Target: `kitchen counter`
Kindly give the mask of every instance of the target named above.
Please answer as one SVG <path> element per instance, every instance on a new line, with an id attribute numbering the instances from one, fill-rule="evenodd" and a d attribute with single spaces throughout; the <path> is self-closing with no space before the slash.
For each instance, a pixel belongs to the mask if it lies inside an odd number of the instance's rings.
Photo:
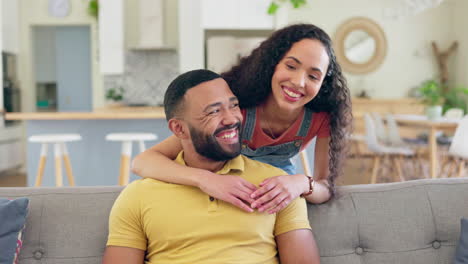
<path id="1" fill-rule="evenodd" d="M 9 120 L 19 120 L 24 122 L 27 138 L 33 135 L 46 134 L 72 133 L 81 135 L 83 140 L 67 144 L 73 169 L 76 184 L 80 186 L 113 185 L 118 183 L 120 156 L 122 146 L 120 142 L 107 141 L 105 136 L 111 133 L 155 133 L 159 139 L 145 142 L 147 148 L 172 135 L 167 126 L 163 107 L 107 107 L 88 112 L 47 112 L 25 113 L 7 113 L 5 117 Z M 34 184 L 41 151 L 40 144 L 27 142 L 27 183 L 29 187 Z M 53 151 L 49 149 L 49 157 L 45 167 L 43 186 L 54 186 L 54 166 Z M 138 143 L 133 145 L 132 152 L 132 158 L 139 153 Z M 132 174 L 130 180 L 140 178 Z M 68 183 L 65 177 L 64 184 Z"/>
<path id="2" fill-rule="evenodd" d="M 6 113 L 5 118 L 7 120 L 91 120 L 114 119 L 165 119 L 164 107 L 108 107 L 106 108 L 101 108 L 97 109 L 92 112 L 22 112 Z"/>

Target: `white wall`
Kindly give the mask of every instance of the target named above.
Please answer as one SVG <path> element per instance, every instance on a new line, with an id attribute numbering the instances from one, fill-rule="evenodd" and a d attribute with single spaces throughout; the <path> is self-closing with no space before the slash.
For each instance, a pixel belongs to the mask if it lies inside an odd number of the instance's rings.
<path id="1" fill-rule="evenodd" d="M 87 10 L 88 1 L 80 0 L 71 0 L 71 12 L 67 17 L 61 18 L 51 17 L 48 13 L 48 0 L 17 0 L 19 3 L 20 22 L 19 27 L 19 40 L 20 38 L 18 69 L 19 78 L 22 91 L 22 111 L 26 112 L 35 111 L 35 88 L 33 68 L 34 63 L 32 53 L 32 27 L 40 25 L 52 26 L 81 25 L 87 25 L 91 27 L 91 43 L 92 65 L 91 65 L 93 93 L 93 107 L 99 107 L 103 105 L 104 101 L 102 78 L 99 72 L 97 33 L 97 24 L 95 18 L 88 15 Z"/>
<path id="2" fill-rule="evenodd" d="M 467 32 L 468 22 L 468 16 L 465 14 L 468 10 L 468 1 L 464 0 L 456 0 L 454 4 L 453 15 L 454 33 L 455 35 L 454 40 L 458 40 L 459 46 L 455 58 L 455 64 L 456 69 L 455 76 L 455 84 L 459 85 L 463 85 L 468 88 L 468 36 Z"/>
<path id="3" fill-rule="evenodd" d="M 19 48 L 18 45 L 19 20 L 18 13 L 18 0 L 1 0 L 2 10 L 1 14 L 2 16 L 1 22 L 4 36 L 2 41 L 3 45 L 2 50 L 12 53 L 18 53 Z"/>
<path id="4" fill-rule="evenodd" d="M 432 53 L 431 41 L 435 40 L 441 49 L 445 49 L 456 39 L 454 35 L 452 15 L 454 9 L 452 2 L 460 1 L 468 2 L 464 0 L 447 0 L 439 7 L 427 10 L 417 15 L 397 20 L 386 18 L 384 11 L 386 7 L 396 7 L 396 3 L 400 3 L 404 1 L 372 0 L 354 0 L 350 1 L 334 0 L 313 0 L 307 6 L 289 13 L 289 22 L 306 22 L 315 24 L 323 28 L 332 38 L 339 25 L 344 21 L 352 17 L 359 16 L 367 17 L 377 22 L 385 32 L 388 44 L 387 55 L 382 65 L 375 71 L 368 74 L 357 75 L 345 73 L 352 93 L 356 94 L 362 89 L 368 90 L 372 97 L 385 98 L 398 98 L 407 96 L 409 90 L 427 79 L 435 78 L 438 74 L 435 58 Z M 467 9 L 459 12 L 458 16 L 464 16 Z M 464 29 L 466 32 L 466 23 Z"/>

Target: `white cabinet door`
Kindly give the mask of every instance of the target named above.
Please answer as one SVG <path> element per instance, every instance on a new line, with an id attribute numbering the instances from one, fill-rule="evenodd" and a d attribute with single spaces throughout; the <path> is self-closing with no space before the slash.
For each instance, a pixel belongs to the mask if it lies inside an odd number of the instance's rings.
<path id="1" fill-rule="evenodd" d="M 267 10 L 270 2 L 270 0 L 202 0 L 202 25 L 204 29 L 273 29 L 273 16 L 267 14 Z"/>
<path id="2" fill-rule="evenodd" d="M 139 0 L 139 38 L 138 47 L 144 48 L 149 47 L 153 48 L 160 47 L 164 46 L 164 35 L 163 33 L 164 29 L 163 4 L 163 0 Z"/>
<path id="3" fill-rule="evenodd" d="M 102 74 L 122 74 L 124 71 L 124 21 L 123 0 L 99 0 L 100 7 L 99 10 L 99 43 L 100 65 L 100 70 Z"/>
<path id="4" fill-rule="evenodd" d="M 202 24 L 203 28 L 208 29 L 232 29 L 236 28 L 238 22 L 239 6 L 237 0 L 202 0 L 202 11 L 201 15 L 202 19 Z"/>

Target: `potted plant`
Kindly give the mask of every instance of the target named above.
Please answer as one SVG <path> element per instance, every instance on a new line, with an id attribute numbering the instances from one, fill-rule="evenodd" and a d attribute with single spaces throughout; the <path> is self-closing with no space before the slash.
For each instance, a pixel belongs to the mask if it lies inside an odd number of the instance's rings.
<path id="1" fill-rule="evenodd" d="M 122 101 L 124 97 L 125 90 L 121 87 L 114 87 L 116 88 L 111 88 L 106 91 L 105 97 L 108 102 L 107 106 L 108 105 L 110 107 L 119 107 L 123 105 L 122 102 Z"/>
<path id="2" fill-rule="evenodd" d="M 445 100 L 441 86 L 434 80 L 430 80 L 423 83 L 419 90 L 423 98 L 423 103 L 427 105 L 426 110 L 426 114 L 429 119 L 432 120 L 440 118 L 442 115 L 443 105 Z"/>
<path id="3" fill-rule="evenodd" d="M 464 113 L 467 113 L 468 103 L 468 88 L 464 87 L 455 87 L 457 88 L 448 89 L 444 96 L 445 100 L 444 107 L 443 105 L 443 110 L 444 114 L 448 109 L 454 108 L 457 108 L 462 109 Z"/>

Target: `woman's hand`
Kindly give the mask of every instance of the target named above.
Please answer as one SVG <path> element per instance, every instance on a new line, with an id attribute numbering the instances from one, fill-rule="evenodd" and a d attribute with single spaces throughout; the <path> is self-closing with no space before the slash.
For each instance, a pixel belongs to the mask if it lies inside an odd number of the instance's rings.
<path id="1" fill-rule="evenodd" d="M 302 174 L 297 174 L 293 175 L 288 175 L 278 176 L 266 179 L 260 184 L 260 188 L 250 196 L 256 200 L 252 203 L 252 208 L 258 208 L 258 211 L 262 212 L 267 211 L 271 214 L 278 212 L 286 207 L 291 201 L 300 196 L 300 195 L 309 191 L 309 185 L 308 178 Z"/>
<path id="2" fill-rule="evenodd" d="M 238 176 L 228 175 L 219 175 L 212 173 L 206 175 L 199 181 L 198 186 L 202 191 L 209 195 L 213 197 L 224 201 L 230 203 L 239 208 L 245 211 L 249 212 L 253 212 L 251 205 L 254 201 L 251 195 L 257 188 L 256 186 L 242 178 Z"/>

